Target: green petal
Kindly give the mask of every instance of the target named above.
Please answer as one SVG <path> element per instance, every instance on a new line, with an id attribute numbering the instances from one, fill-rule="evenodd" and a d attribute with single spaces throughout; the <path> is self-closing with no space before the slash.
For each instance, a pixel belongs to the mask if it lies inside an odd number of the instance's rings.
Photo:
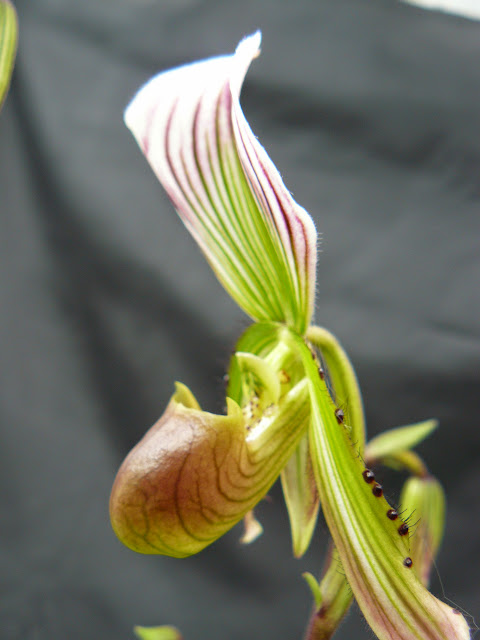
<path id="1" fill-rule="evenodd" d="M 462 615 L 437 599 L 427 591 L 411 568 L 408 536 L 400 535 L 402 522 L 399 518 L 392 520 L 387 517 L 387 511 L 391 508 L 375 484 L 366 483 L 363 476 L 364 467 L 347 429 L 338 423 L 335 414 L 336 409 L 312 359 L 310 351 L 300 338 L 292 335 L 292 341 L 301 356 L 309 382 L 311 401 L 311 426 L 310 433 L 312 458 L 324 514 L 352 591 L 367 621 L 380 640 L 424 640 L 429 637 L 438 640 L 465 640 L 471 638 L 468 626 Z"/>
<path id="2" fill-rule="evenodd" d="M 308 432 L 302 438 L 294 453 L 287 463 L 281 474 L 282 487 L 289 517 L 291 530 L 293 551 L 295 557 L 300 558 L 307 550 L 310 544 L 318 517 L 319 507 L 319 497 L 310 456 Z"/>
<path id="3" fill-rule="evenodd" d="M 365 454 L 368 459 L 372 461 L 381 460 L 384 458 L 394 456 L 398 453 L 409 450 L 419 444 L 435 430 L 438 426 L 438 421 L 431 419 L 411 425 L 396 428 L 383 432 L 371 440 L 367 445 Z"/>
<path id="4" fill-rule="evenodd" d="M 0 0 L 0 109 L 9 87 L 15 60 L 17 45 L 17 17 L 15 9 L 9 0 Z"/>
<path id="5" fill-rule="evenodd" d="M 410 520 L 414 525 L 414 534 L 411 540 L 411 556 L 414 563 L 414 570 L 425 585 L 428 586 L 432 567 L 440 546 L 443 537 L 445 524 L 445 496 L 442 486 L 433 476 L 422 478 L 409 478 L 406 482 L 401 493 L 400 504 L 402 509 L 410 516 Z"/>
<path id="6" fill-rule="evenodd" d="M 199 245 L 223 286 L 242 308 L 255 320 L 284 322 L 301 332 L 306 331 L 313 309 L 317 236 L 311 217 L 294 201 L 269 157 L 251 130 L 240 107 L 239 96 L 244 77 L 253 59 L 259 55 L 260 36 L 258 32 L 240 42 L 235 53 L 184 66 L 158 75 L 141 89 L 126 110 L 125 121 L 172 201 L 179 215 Z"/>

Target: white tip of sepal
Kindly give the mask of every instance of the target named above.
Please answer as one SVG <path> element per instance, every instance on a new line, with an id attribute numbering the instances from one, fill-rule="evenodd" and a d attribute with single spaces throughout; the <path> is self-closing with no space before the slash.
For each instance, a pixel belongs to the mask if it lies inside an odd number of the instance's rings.
<path id="1" fill-rule="evenodd" d="M 480 20 L 480 5 L 477 0 L 404 0 L 406 3 L 418 6 L 424 9 L 434 10 L 452 14 L 455 14 L 465 18 Z"/>

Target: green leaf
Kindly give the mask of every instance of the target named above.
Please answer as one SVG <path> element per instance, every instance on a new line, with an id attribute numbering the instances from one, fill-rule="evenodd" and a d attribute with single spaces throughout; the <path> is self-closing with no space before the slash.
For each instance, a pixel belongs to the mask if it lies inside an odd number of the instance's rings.
<path id="1" fill-rule="evenodd" d="M 395 455 L 400 452 L 407 451 L 416 446 L 432 433 L 438 426 L 438 420 L 431 419 L 411 425 L 395 428 L 382 433 L 371 440 L 367 445 L 365 455 L 370 461 L 381 460 L 386 457 Z"/>
<path id="2" fill-rule="evenodd" d="M 175 628 L 171 626 L 143 627 L 141 626 L 134 626 L 134 632 L 140 640 L 182 640 L 182 637 L 179 631 Z"/>
<path id="3" fill-rule="evenodd" d="M 15 60 L 17 45 L 17 38 L 18 32 L 16 11 L 9 0 L 0 0 L 0 109 L 8 91 Z"/>

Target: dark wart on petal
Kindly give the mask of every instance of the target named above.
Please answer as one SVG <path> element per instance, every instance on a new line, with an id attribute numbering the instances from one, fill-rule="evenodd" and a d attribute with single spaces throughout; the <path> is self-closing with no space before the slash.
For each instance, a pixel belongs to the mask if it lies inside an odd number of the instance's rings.
<path id="1" fill-rule="evenodd" d="M 397 519 L 398 517 L 398 512 L 394 509 L 392 508 L 388 510 L 386 515 L 392 521 Z"/>
<path id="2" fill-rule="evenodd" d="M 383 486 L 378 483 L 376 483 L 372 488 L 372 492 L 374 496 L 379 497 L 381 497 L 383 494 Z"/>
<path id="3" fill-rule="evenodd" d="M 398 533 L 402 536 L 404 536 L 408 534 L 409 532 L 409 528 L 407 524 L 406 523 L 402 523 L 398 529 Z"/>
<path id="4" fill-rule="evenodd" d="M 338 408 L 335 411 L 335 416 L 337 420 L 338 424 L 343 424 L 344 420 L 344 413 L 342 409 Z"/>
<path id="5" fill-rule="evenodd" d="M 365 469 L 362 474 L 365 481 L 365 482 L 369 483 L 369 484 L 373 482 L 375 478 L 375 476 L 374 472 L 369 469 Z"/>

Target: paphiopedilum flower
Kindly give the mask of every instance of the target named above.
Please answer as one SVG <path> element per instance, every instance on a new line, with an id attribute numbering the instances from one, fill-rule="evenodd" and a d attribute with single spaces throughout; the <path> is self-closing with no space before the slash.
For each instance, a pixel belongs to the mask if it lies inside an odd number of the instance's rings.
<path id="1" fill-rule="evenodd" d="M 292 523 L 295 553 L 300 555 L 309 543 L 320 501 L 349 585 L 372 629 L 381 640 L 465 640 L 470 637 L 464 617 L 428 592 L 412 569 L 407 525 L 384 498 L 382 488 L 361 462 L 365 438 L 360 392 L 349 360 L 337 341 L 325 330 L 310 327 L 315 283 L 316 232 L 310 217 L 292 199 L 270 159 L 251 131 L 238 103 L 245 72 L 259 51 L 259 33 L 243 40 L 233 55 L 215 58 L 160 74 L 142 88 L 126 111 L 125 119 L 152 167 L 225 288 L 255 322 L 240 339 L 231 363 L 226 417 L 203 412 L 187 388 L 179 386 L 164 415 L 127 457 L 116 478 L 111 497 L 111 520 L 117 534 L 129 547 L 145 553 L 161 553 L 181 557 L 197 552 L 228 530 L 255 506 L 283 470 L 282 480 Z M 349 411 L 334 404 L 326 379 L 348 396 Z M 318 590 L 319 597 L 337 587 L 331 582 Z M 322 364 L 331 369 L 327 377 Z M 314 348 L 321 350 L 321 362 Z"/>

